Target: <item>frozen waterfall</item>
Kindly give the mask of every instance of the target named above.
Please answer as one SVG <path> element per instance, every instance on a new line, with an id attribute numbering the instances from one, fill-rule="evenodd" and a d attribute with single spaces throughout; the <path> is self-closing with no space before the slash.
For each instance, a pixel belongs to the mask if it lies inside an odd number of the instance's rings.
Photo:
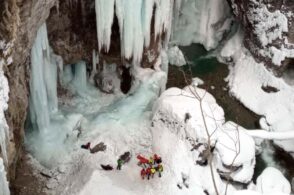
<path id="1" fill-rule="evenodd" d="M 47 133 L 50 122 L 50 114 L 58 111 L 57 88 L 57 67 L 56 62 L 51 53 L 47 35 L 47 31 L 46 24 L 43 24 L 37 32 L 37 36 L 35 42 L 31 51 L 31 68 L 30 93 L 30 115 L 32 124 L 35 129 L 39 129 L 40 133 Z"/>
<path id="2" fill-rule="evenodd" d="M 173 9 L 174 0 L 99 0 L 95 1 L 97 27 L 98 45 L 99 52 L 103 48 L 107 51 L 109 51 L 111 35 L 111 29 L 115 15 L 117 16 L 120 30 L 121 48 L 121 56 L 122 56 L 128 59 L 133 58 L 133 64 L 139 64 L 142 58 L 142 55 L 144 48 L 149 46 L 151 38 L 151 23 L 154 7 L 156 7 L 155 18 L 155 35 L 156 37 L 165 31 L 166 37 L 165 43 L 167 44 L 171 33 L 171 25 Z"/>
<path id="3" fill-rule="evenodd" d="M 206 49 L 209 50 L 215 48 L 223 37 L 224 33 L 229 30 L 232 21 L 230 8 L 226 0 L 185 0 L 183 1 L 178 1 L 175 6 L 173 25 L 173 33 L 171 39 L 171 43 L 178 45 L 189 45 L 192 43 L 198 43 L 203 44 Z"/>

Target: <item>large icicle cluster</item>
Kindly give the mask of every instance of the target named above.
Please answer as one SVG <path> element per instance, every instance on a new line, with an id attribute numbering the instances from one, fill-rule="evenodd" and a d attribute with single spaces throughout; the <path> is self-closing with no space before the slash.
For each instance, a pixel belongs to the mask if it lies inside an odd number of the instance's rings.
<path id="1" fill-rule="evenodd" d="M 155 36 L 159 35 L 164 32 L 166 33 L 166 44 L 170 36 L 174 0 L 101 0 L 96 0 L 95 2 L 97 27 L 98 45 L 99 52 L 104 48 L 107 52 L 109 50 L 111 39 L 111 29 L 115 15 L 117 16 L 120 30 L 121 48 L 121 56 L 128 59 L 133 58 L 133 64 L 138 64 L 141 60 L 144 47 L 148 47 L 151 39 L 151 23 L 154 7 L 156 7 L 154 24 Z"/>
<path id="2" fill-rule="evenodd" d="M 31 67 L 30 94 L 30 115 L 32 123 L 35 129 L 39 129 L 40 132 L 45 133 L 50 123 L 50 113 L 55 112 L 58 110 L 57 90 L 56 86 L 57 82 L 57 68 L 56 63 L 57 63 L 51 54 L 47 35 L 47 31 L 46 24 L 43 24 L 38 31 L 37 36 L 35 42 L 31 51 Z"/>
<path id="3" fill-rule="evenodd" d="M 189 45 L 192 43 L 198 43 L 203 44 L 207 51 L 216 47 L 223 36 L 225 32 L 229 30 L 232 20 L 230 8 L 226 0 L 185 0 L 183 1 L 178 1 L 175 3 L 175 7 L 173 25 L 173 32 L 171 42 L 177 45 Z"/>

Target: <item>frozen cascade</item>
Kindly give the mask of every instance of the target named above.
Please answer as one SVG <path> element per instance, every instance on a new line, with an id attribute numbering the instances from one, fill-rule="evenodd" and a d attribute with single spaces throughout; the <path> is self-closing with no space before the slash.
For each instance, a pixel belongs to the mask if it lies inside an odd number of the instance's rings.
<path id="1" fill-rule="evenodd" d="M 178 45 L 189 45 L 192 43 L 202 43 L 207 50 L 214 49 L 222 38 L 224 33 L 229 29 L 232 19 L 231 15 L 230 8 L 226 0 L 183 0 L 185 1 L 176 2 L 175 7 L 173 25 L 173 30 L 171 40 L 172 43 Z"/>
<path id="2" fill-rule="evenodd" d="M 83 61 L 77 62 L 79 63 L 74 64 L 74 77 L 72 81 L 72 82 L 76 89 L 86 89 L 87 87 L 87 78 L 86 63 Z"/>
<path id="3" fill-rule="evenodd" d="M 0 195 L 9 195 L 10 193 L 7 180 L 6 178 L 6 174 L 3 162 L 3 161 L 0 157 Z"/>
<path id="4" fill-rule="evenodd" d="M 111 28 L 113 23 L 114 11 L 114 0 L 106 0 L 108 1 L 102 0 L 95 0 L 96 19 L 97 27 L 98 47 L 98 48 L 100 52 L 104 45 L 106 51 L 108 51 L 110 46 L 111 36 Z"/>
<path id="5" fill-rule="evenodd" d="M 93 83 L 94 83 L 94 78 L 97 72 L 97 64 L 99 64 L 99 57 L 96 53 L 96 50 L 93 50 L 92 53 L 92 69 L 90 77 L 90 82 Z"/>
<path id="6" fill-rule="evenodd" d="M 9 128 L 6 121 L 4 111 L 7 110 L 8 106 L 7 101 L 8 103 L 9 98 L 8 94 L 9 92 L 9 88 L 7 79 L 5 76 L 1 66 L 0 73 L 0 150 L 2 153 L 3 158 L 5 163 L 9 160 L 7 158 L 6 147 L 7 141 L 9 138 Z"/>
<path id="7" fill-rule="evenodd" d="M 31 68 L 30 93 L 30 115 L 32 124 L 35 129 L 39 129 L 39 133 L 47 133 L 47 129 L 50 123 L 50 113 L 57 112 L 58 108 L 57 91 L 56 84 L 57 86 L 57 68 L 56 61 L 52 58 L 48 41 L 46 24 L 43 24 L 38 31 L 36 39 L 31 51 Z"/>
<path id="8" fill-rule="evenodd" d="M 139 64 L 141 60 L 144 47 L 148 47 L 150 43 L 151 22 L 154 6 L 156 6 L 155 21 L 155 37 L 165 31 L 166 37 L 165 43 L 167 44 L 170 34 L 174 0 L 111 0 L 107 1 L 103 0 L 96 0 L 95 2 L 97 27 L 98 45 L 99 52 L 103 48 L 107 51 L 109 51 L 111 35 L 111 29 L 114 17 L 114 13 L 117 16 L 120 30 L 121 46 L 121 55 L 128 59 L 133 58 L 133 64 Z"/>

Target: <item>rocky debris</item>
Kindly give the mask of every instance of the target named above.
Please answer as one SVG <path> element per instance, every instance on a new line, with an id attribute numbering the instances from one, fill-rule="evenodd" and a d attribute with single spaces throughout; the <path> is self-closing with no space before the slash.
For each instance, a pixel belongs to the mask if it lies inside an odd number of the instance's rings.
<path id="1" fill-rule="evenodd" d="M 100 165 L 103 170 L 109 171 L 113 170 L 113 167 L 112 166 L 108 164 L 109 165 L 104 165 L 102 164 Z"/>
<path id="2" fill-rule="evenodd" d="M 52 178 L 52 173 L 48 172 L 41 171 L 40 174 L 41 175 L 49 179 L 50 178 Z"/>
<path id="3" fill-rule="evenodd" d="M 111 94 L 115 92 L 120 89 L 120 84 L 121 84 L 118 72 L 118 69 L 116 64 L 112 64 L 108 65 L 104 64 L 103 66 L 103 70 L 99 73 L 94 76 L 94 79 L 96 87 L 100 89 L 103 92 L 109 94 Z"/>
<path id="4" fill-rule="evenodd" d="M 211 147 L 209 151 L 209 148 L 207 143 L 197 143 L 199 144 L 191 145 L 194 147 L 190 150 L 192 151 L 197 150 L 199 153 L 197 161 L 196 159 L 196 164 L 200 165 L 201 166 L 206 166 L 208 163 L 208 161 L 213 152 L 214 148 L 215 147 Z"/>
<path id="5" fill-rule="evenodd" d="M 67 168 L 66 166 L 62 165 L 58 167 L 58 172 L 62 174 L 66 172 Z"/>
<path id="6" fill-rule="evenodd" d="M 99 143 L 92 148 L 91 147 L 90 151 L 92 154 L 95 153 L 105 151 L 107 147 L 103 142 L 101 142 Z"/>
<path id="7" fill-rule="evenodd" d="M 268 86 L 263 86 L 261 87 L 263 91 L 267 92 L 268 93 L 275 93 L 281 91 L 275 87 L 271 86 L 266 85 Z"/>

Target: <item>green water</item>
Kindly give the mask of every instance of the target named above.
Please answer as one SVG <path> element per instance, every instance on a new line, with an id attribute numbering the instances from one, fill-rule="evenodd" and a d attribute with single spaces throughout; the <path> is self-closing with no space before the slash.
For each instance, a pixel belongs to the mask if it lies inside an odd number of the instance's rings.
<path id="1" fill-rule="evenodd" d="M 208 74 L 217 70 L 218 66 L 223 65 L 218 62 L 218 60 L 214 57 L 209 58 L 203 57 L 209 54 L 208 53 L 202 45 L 198 44 L 193 44 L 191 45 L 186 47 L 182 47 L 180 48 L 183 52 L 186 57 L 186 58 L 191 66 L 190 65 L 193 75 L 194 76 L 198 76 L 202 75 L 203 76 Z M 185 66 L 184 69 L 187 70 L 189 69 L 189 66 Z"/>
<path id="2" fill-rule="evenodd" d="M 180 47 L 187 61 L 188 65 L 184 66 L 180 68 L 174 66 L 170 66 L 168 83 L 168 87 L 177 87 L 182 88 L 186 86 L 187 84 L 181 71 L 182 70 L 184 71 L 190 83 L 192 77 L 199 77 L 205 82 L 203 86 L 199 86 L 205 89 L 210 93 L 216 98 L 217 102 L 224 110 L 226 119 L 233 121 L 241 125 L 246 128 L 257 128 L 258 121 L 260 117 L 256 115 L 243 106 L 243 105 L 228 93 L 227 84 L 224 79 L 226 78 L 229 73 L 227 65 L 219 62 L 216 57 L 209 56 L 209 52 L 205 50 L 203 46 L 199 44 L 193 44 L 189 46 Z"/>

